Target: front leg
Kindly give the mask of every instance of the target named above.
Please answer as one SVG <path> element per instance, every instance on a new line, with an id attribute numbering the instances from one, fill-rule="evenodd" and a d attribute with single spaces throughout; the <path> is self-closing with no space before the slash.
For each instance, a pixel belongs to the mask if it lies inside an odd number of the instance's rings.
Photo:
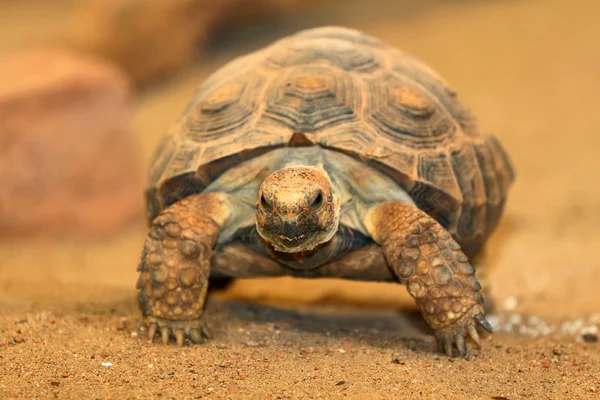
<path id="1" fill-rule="evenodd" d="M 153 222 L 142 253 L 142 259 L 138 269 L 140 273 L 136 288 L 140 289 L 139 300 L 144 320 L 149 329 L 149 337 L 152 342 L 157 333 L 161 335 L 162 342 L 167 344 L 173 336 L 179 346 L 183 344 L 186 337 L 196 343 L 200 342 L 204 329 L 201 321 L 208 284 L 212 251 L 220 231 L 230 216 L 230 209 L 226 195 L 219 193 L 209 193 L 189 196 L 163 210 Z"/>
<path id="2" fill-rule="evenodd" d="M 376 206 L 367 212 L 365 219 L 365 225 L 376 242 L 381 245 L 387 262 L 399 279 L 407 284 L 409 293 L 415 300 L 428 324 L 435 330 L 439 348 L 449 355 L 453 356 L 454 346 L 463 357 L 467 352 L 465 337 L 468 333 L 477 344 L 480 344 L 476 323 L 491 332 L 491 325 L 484 319 L 483 298 L 479 292 L 481 287 L 475 276 L 475 271 L 457 243 L 445 229 L 427 214 L 410 204 L 399 202 L 386 202 Z"/>

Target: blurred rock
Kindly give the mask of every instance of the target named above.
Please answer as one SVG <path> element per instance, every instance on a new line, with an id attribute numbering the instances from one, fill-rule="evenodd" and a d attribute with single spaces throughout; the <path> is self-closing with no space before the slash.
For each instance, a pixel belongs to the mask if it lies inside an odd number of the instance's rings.
<path id="1" fill-rule="evenodd" d="M 107 58 L 120 65 L 128 72 L 136 85 L 141 86 L 180 69 L 200 55 L 204 45 L 216 29 L 271 18 L 276 18 L 284 13 L 290 13 L 310 4 L 319 4 L 319 0 L 91 0 L 83 3 L 73 14 L 72 22 L 67 26 L 65 39 L 69 46 Z"/>
<path id="2" fill-rule="evenodd" d="M 0 236 L 53 236 L 66 234 L 75 236 L 102 234 L 116 229 L 142 214 L 142 181 L 135 149 L 130 132 L 130 86 L 123 73 L 109 64 L 61 50 L 32 50 L 12 55 L 0 61 L 0 183 Z"/>

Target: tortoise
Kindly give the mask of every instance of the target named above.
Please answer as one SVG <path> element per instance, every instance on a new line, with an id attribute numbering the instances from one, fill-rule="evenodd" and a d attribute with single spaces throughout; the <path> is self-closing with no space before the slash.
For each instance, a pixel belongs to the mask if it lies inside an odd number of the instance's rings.
<path id="1" fill-rule="evenodd" d="M 449 355 L 467 355 L 466 338 L 480 344 L 479 333 L 493 330 L 485 317 L 483 291 L 469 260 L 477 255 L 499 222 L 515 172 L 506 151 L 494 135 L 480 133 L 474 117 L 438 73 L 414 57 L 355 29 L 329 26 L 304 30 L 283 38 L 257 51 L 233 60 L 211 75 L 197 90 L 195 96 L 158 145 L 150 165 L 146 195 L 149 230 L 138 269 L 139 304 L 151 342 L 158 334 L 165 344 L 201 343 L 204 330 L 202 318 L 209 277 L 237 278 L 291 276 L 308 278 L 331 277 L 370 281 L 394 281 L 404 283 L 436 337 L 439 350 Z"/>

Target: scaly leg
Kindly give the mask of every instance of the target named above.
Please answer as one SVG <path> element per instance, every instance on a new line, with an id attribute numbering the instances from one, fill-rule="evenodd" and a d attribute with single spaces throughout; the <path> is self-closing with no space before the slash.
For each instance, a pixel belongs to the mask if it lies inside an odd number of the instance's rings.
<path id="1" fill-rule="evenodd" d="M 136 286 L 140 290 L 139 301 L 151 342 L 157 333 L 161 335 L 163 344 L 167 344 L 173 336 L 178 345 L 183 345 L 186 337 L 196 343 L 200 342 L 204 328 L 201 321 L 208 284 L 212 251 L 220 231 L 229 217 L 230 213 L 226 195 L 218 193 L 208 193 L 189 196 L 163 210 L 153 222 L 142 253 L 142 259 L 137 271 L 141 272 Z"/>
<path id="2" fill-rule="evenodd" d="M 434 329 L 438 342 L 438 347 L 448 355 L 453 356 L 455 346 L 461 356 L 465 356 L 467 351 L 464 337 L 468 334 L 477 344 L 481 344 L 475 327 L 477 323 L 491 333 L 491 327 L 484 317 L 483 298 L 479 292 L 481 287 L 475 276 L 475 271 L 459 246 L 442 226 L 424 212 L 409 204 L 398 202 L 386 202 L 373 207 L 365 216 L 365 225 L 376 242 L 381 245 L 386 260 L 399 279 L 407 284 L 409 293 L 415 300 L 428 324 Z"/>

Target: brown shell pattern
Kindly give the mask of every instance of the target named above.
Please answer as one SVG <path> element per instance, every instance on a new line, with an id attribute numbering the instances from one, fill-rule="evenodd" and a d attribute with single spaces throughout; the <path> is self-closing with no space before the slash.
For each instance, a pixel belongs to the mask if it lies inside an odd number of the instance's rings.
<path id="1" fill-rule="evenodd" d="M 312 144 L 339 151 L 356 157 L 394 177 L 413 198 L 418 206 L 436 219 L 450 231 L 468 254 L 475 254 L 495 227 L 502 212 L 509 187 L 514 179 L 514 170 L 504 149 L 494 135 L 480 135 L 474 118 L 458 99 L 457 95 L 437 73 L 417 59 L 358 31 L 337 27 L 328 27 L 307 30 L 280 40 L 261 50 L 234 60 L 212 75 L 199 89 L 196 96 L 159 146 L 151 164 L 147 193 L 149 221 L 163 208 L 190 194 L 200 192 L 216 177 L 231 166 L 279 147 Z"/>

